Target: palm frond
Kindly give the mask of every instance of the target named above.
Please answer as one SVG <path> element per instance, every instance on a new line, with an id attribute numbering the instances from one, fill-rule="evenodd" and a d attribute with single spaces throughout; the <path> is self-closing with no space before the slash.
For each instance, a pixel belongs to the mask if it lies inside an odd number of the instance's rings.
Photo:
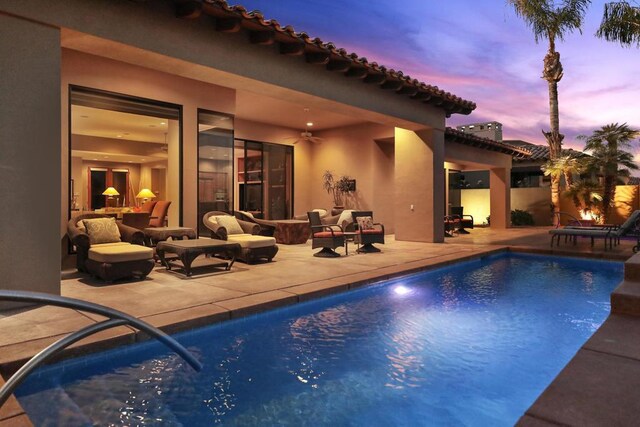
<path id="1" fill-rule="evenodd" d="M 640 48 L 640 6 L 636 5 L 635 6 L 626 1 L 621 1 L 617 2 L 610 2 L 605 4 L 603 18 L 599 28 L 596 33 L 596 37 L 603 38 L 608 41 L 617 42 L 624 46 L 630 46 L 635 43 Z"/>

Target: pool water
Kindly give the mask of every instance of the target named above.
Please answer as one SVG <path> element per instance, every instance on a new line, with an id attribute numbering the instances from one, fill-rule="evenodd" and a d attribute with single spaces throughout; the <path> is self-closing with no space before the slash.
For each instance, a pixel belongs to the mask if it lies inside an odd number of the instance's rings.
<path id="1" fill-rule="evenodd" d="M 39 370 L 17 391 L 18 399 L 36 425 L 82 426 L 87 425 L 138 425 L 323 426 L 513 425 L 608 315 L 610 293 L 622 278 L 622 263 L 503 254 L 406 277 L 359 290 L 181 334 L 176 337 L 204 362 L 204 371 L 196 373 L 178 357 L 152 342 L 68 361 Z"/>

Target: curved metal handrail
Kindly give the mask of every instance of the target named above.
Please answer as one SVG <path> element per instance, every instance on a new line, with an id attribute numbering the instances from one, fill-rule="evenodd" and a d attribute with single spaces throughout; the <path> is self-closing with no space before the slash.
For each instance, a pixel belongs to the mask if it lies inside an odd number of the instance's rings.
<path id="1" fill-rule="evenodd" d="M 84 338 L 100 331 L 124 325 L 129 325 L 154 337 L 182 357 L 194 370 L 198 371 L 202 370 L 202 364 L 185 348 L 174 339 L 157 328 L 145 322 L 123 312 L 97 304 L 76 299 L 35 292 L 0 290 L 0 300 L 16 302 L 30 302 L 67 308 L 98 314 L 110 319 L 90 325 L 55 342 L 41 351 L 20 368 L 0 389 L 0 408 L 17 387 L 30 373 L 58 352 Z"/>

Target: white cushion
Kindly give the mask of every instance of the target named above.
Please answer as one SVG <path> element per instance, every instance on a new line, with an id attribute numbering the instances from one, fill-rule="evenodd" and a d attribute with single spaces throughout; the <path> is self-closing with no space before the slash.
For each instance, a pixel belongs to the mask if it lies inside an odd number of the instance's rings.
<path id="1" fill-rule="evenodd" d="M 352 214 L 353 210 L 343 210 L 338 219 L 338 220 L 337 224 L 343 227 L 343 228 L 347 225 L 352 223 L 353 219 Z"/>
<path id="2" fill-rule="evenodd" d="M 83 220 L 83 222 L 91 244 L 110 243 L 121 242 L 121 236 L 115 218 L 109 217 L 111 218 L 96 218 Z"/>
<path id="3" fill-rule="evenodd" d="M 263 236 L 247 234 L 237 234 L 228 236 L 227 243 L 238 243 L 243 248 L 251 249 L 254 248 L 259 248 L 273 246 L 276 244 L 276 239 L 272 237 Z"/>
<path id="4" fill-rule="evenodd" d="M 123 245 L 110 244 L 91 246 L 88 253 L 88 258 L 97 262 L 108 263 L 115 263 L 129 261 L 145 260 L 153 258 L 153 249 L 139 245 L 135 245 L 127 243 Z"/>
<path id="5" fill-rule="evenodd" d="M 328 213 L 327 210 L 323 209 L 313 209 L 314 212 L 318 212 L 320 217 L 321 218 L 325 217 L 327 214 Z"/>
<path id="6" fill-rule="evenodd" d="M 216 217 L 216 221 L 219 226 L 225 227 L 226 231 L 227 231 L 227 235 L 243 234 L 244 232 L 242 228 L 235 217 L 228 215 L 221 215 Z"/>

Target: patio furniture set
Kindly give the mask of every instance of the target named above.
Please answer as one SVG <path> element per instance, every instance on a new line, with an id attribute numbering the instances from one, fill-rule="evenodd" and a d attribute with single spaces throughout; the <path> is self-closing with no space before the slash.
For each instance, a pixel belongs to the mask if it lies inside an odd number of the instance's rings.
<path id="1" fill-rule="evenodd" d="M 348 255 L 348 241 L 358 244 L 358 252 L 380 252 L 372 243 L 384 243 L 384 225 L 372 223 L 372 212 L 352 212 L 353 227 L 346 230 L 336 224 L 329 225 L 323 224 L 318 212 L 308 213 L 309 221 L 294 220 L 274 221 L 270 224 L 260 224 L 254 221 L 244 221 L 224 212 L 212 211 L 204 215 L 203 223 L 210 232 L 210 239 L 198 239 L 195 230 L 187 227 L 170 227 L 162 226 L 141 228 L 146 222 L 137 223 L 138 227 L 131 226 L 109 214 L 84 214 L 71 219 L 66 230 L 70 240 L 77 253 L 77 269 L 108 282 L 130 277 L 145 278 L 151 271 L 158 260 L 170 270 L 179 263 L 186 276 L 192 276 L 192 262 L 201 255 L 223 258 L 224 262 L 213 264 L 229 270 L 237 259 L 249 264 L 264 260 L 270 262 L 278 252 L 277 243 L 296 244 L 305 242 L 311 235 L 313 248 L 323 248 L 316 256 L 340 256 L 334 250 L 343 245 Z M 281 237 L 269 236 L 269 231 Z M 160 220 L 154 224 L 164 224 Z"/>

